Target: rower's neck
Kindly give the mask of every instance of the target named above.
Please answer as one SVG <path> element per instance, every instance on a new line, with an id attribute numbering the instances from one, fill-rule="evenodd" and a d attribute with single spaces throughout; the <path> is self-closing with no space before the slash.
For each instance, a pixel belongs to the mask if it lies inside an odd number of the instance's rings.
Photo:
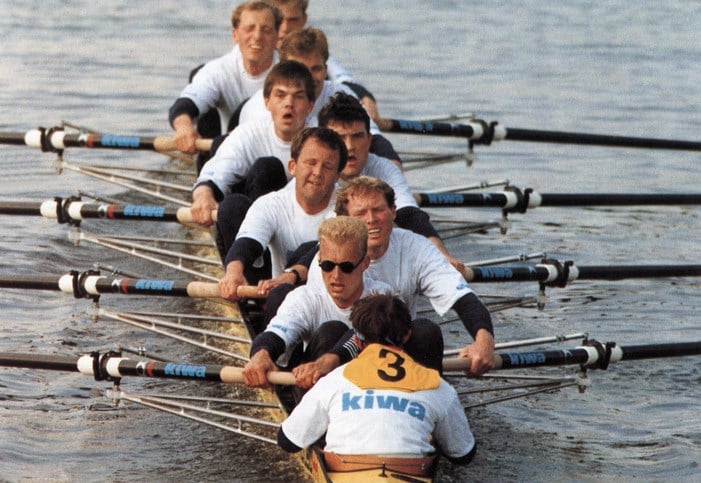
<path id="1" fill-rule="evenodd" d="M 262 74 L 272 66 L 273 59 L 272 58 L 264 62 L 251 62 L 244 59 L 243 61 L 244 67 L 247 73 L 252 76 L 257 76 Z"/>

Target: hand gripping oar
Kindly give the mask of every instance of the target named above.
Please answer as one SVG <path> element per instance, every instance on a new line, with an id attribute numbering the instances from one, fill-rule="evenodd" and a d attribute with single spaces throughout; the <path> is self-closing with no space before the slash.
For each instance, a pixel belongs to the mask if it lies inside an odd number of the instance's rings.
<path id="1" fill-rule="evenodd" d="M 468 139 L 471 144 L 483 144 L 488 145 L 495 141 L 507 140 L 533 142 L 586 145 L 634 148 L 679 150 L 692 151 L 701 151 L 701 142 L 611 135 L 539 130 L 516 128 L 509 128 L 501 126 L 495 121 L 489 123 L 479 119 L 475 119 L 465 124 L 455 123 L 390 119 L 375 120 L 378 126 L 382 131 L 400 133 L 460 137 Z"/>
<path id="2" fill-rule="evenodd" d="M 539 193 L 530 188 L 522 189 L 509 186 L 503 192 L 485 193 L 418 193 L 414 195 L 420 207 L 469 207 L 480 208 L 491 207 L 500 208 L 505 212 L 525 213 L 529 209 L 540 207 L 574 207 L 597 206 L 657 206 L 670 205 L 674 206 L 689 205 L 701 205 L 701 193 L 645 193 Z"/>
<path id="3" fill-rule="evenodd" d="M 208 381 L 231 383 L 243 383 L 243 369 L 235 366 L 209 365 L 169 362 L 159 362 L 151 360 L 134 360 L 123 358 L 117 353 L 109 353 L 101 354 L 97 352 L 78 357 L 44 355 L 21 353 L 4 353 L 0 354 L 0 366 L 70 372 L 78 372 L 82 374 L 94 376 L 96 380 L 116 380 L 128 376 Z M 286 385 L 293 385 L 297 382 L 291 372 L 272 371 L 267 374 L 268 380 L 271 384 Z"/>
<path id="4" fill-rule="evenodd" d="M 41 202 L 33 201 L 6 201 L 0 200 L 0 215 L 40 216 L 51 219 L 55 219 L 60 223 L 70 223 L 74 224 L 86 219 L 127 220 L 174 222 L 185 224 L 194 224 L 191 208 L 187 207 L 172 208 L 160 206 L 125 204 L 99 203 L 89 203 L 83 202 L 78 198 L 65 198 L 55 197 L 54 199 Z M 211 215 L 212 222 L 217 220 L 217 211 L 213 210 Z"/>
<path id="5" fill-rule="evenodd" d="M 41 149 L 46 152 L 54 152 L 61 151 L 67 148 L 94 148 L 132 150 L 148 150 L 162 152 L 172 151 L 177 149 L 173 138 L 162 136 L 142 136 L 88 133 L 68 134 L 61 127 L 45 128 L 41 127 L 24 133 L 18 132 L 10 132 L 0 133 L 0 144 L 24 145 Z M 201 151 L 209 151 L 212 144 L 212 139 L 197 139 L 196 144 L 197 149 Z"/>
<path id="6" fill-rule="evenodd" d="M 98 272 L 92 271 L 81 272 L 74 271 L 63 275 L 0 275 L 0 288 L 41 290 L 58 291 L 71 294 L 78 298 L 94 298 L 102 294 L 143 295 L 201 298 L 213 298 L 220 297 L 219 287 L 217 283 L 192 281 L 153 279 L 139 279 L 123 277 L 111 277 L 101 276 Z M 240 286 L 237 292 L 239 298 L 255 298 L 260 297 L 256 286 Z"/>
<path id="7" fill-rule="evenodd" d="M 614 342 L 608 342 L 604 344 L 594 341 L 587 341 L 583 346 L 571 349 L 552 350 L 523 352 L 506 352 L 495 355 L 493 370 L 568 365 L 580 365 L 587 368 L 606 369 L 609 364 L 627 360 L 633 360 L 701 355 L 701 341 L 651 344 L 644 345 L 619 346 Z M 443 371 L 465 370 L 470 368 L 469 359 L 465 358 L 448 358 L 443 360 Z"/>

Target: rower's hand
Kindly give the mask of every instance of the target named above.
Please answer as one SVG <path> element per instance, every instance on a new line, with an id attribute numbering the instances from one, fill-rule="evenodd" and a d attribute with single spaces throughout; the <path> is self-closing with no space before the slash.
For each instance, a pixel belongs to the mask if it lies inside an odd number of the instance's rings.
<path id="1" fill-rule="evenodd" d="M 257 285 L 260 296 L 265 297 L 269 294 L 270 290 L 280 285 L 285 284 L 294 284 L 297 278 L 297 276 L 293 273 L 284 272 L 277 277 L 271 279 L 259 281 L 258 286 Z"/>
<path id="2" fill-rule="evenodd" d="M 181 114 L 173 120 L 174 136 L 174 141 L 177 149 L 182 152 L 188 154 L 197 154 L 196 141 L 199 137 L 196 127 L 190 117 L 186 114 Z"/>
<path id="3" fill-rule="evenodd" d="M 464 278 L 468 279 L 466 275 L 466 268 L 465 264 L 451 255 L 447 254 L 446 257 L 451 265 L 462 274 Z"/>
<path id="4" fill-rule="evenodd" d="M 340 360 L 338 356 L 334 354 L 328 353 L 321 356 L 313 362 L 303 364 L 294 368 L 292 372 L 295 377 L 297 385 L 304 389 L 310 389 L 319 379 L 327 374 L 340 365 Z"/>
<path id="5" fill-rule="evenodd" d="M 220 297 L 235 302 L 239 300 L 238 291 L 239 286 L 247 285 L 248 283 L 243 273 L 243 264 L 239 261 L 235 260 L 228 263 L 226 268 L 226 272 L 223 278 L 219 282 Z"/>
<path id="6" fill-rule="evenodd" d="M 267 377 L 268 372 L 278 370 L 277 367 L 272 360 L 267 350 L 263 349 L 255 353 L 243 369 L 243 375 L 244 383 L 250 387 L 270 387 Z"/>
<path id="7" fill-rule="evenodd" d="M 213 225 L 213 218 L 212 213 L 218 209 L 218 205 L 214 197 L 214 193 L 210 187 L 206 185 L 199 185 L 194 189 L 192 194 L 193 202 L 190 209 L 193 219 L 197 224 L 207 227 Z"/>
<path id="8" fill-rule="evenodd" d="M 483 329 L 478 332 L 475 342 L 464 347 L 459 353 L 459 357 L 466 358 L 470 360 L 470 368 L 464 372 L 471 375 L 480 376 L 494 367 L 494 340 L 490 332 Z"/>

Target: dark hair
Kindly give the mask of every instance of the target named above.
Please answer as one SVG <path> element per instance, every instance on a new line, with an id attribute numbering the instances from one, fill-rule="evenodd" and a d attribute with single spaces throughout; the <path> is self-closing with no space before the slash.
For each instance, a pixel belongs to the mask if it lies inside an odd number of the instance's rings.
<path id="1" fill-rule="evenodd" d="M 373 294 L 355 302 L 351 309 L 350 320 L 354 329 L 358 332 L 367 343 L 391 343 L 395 345 L 402 345 L 402 340 L 411 329 L 411 317 L 407 305 L 398 297 L 387 294 Z"/>
<path id="2" fill-rule="evenodd" d="M 338 172 L 340 173 L 345 167 L 348 157 L 348 152 L 344 142 L 340 136 L 333 130 L 323 127 L 309 127 L 302 130 L 294 139 L 291 146 L 291 159 L 297 160 L 304 145 L 308 139 L 313 138 L 320 142 L 333 151 L 337 152 L 339 156 L 339 161 Z"/>
<path id="3" fill-rule="evenodd" d="M 324 61 L 327 61 L 329 56 L 328 42 L 324 32 L 316 28 L 306 28 L 301 30 L 289 33 L 285 37 L 279 50 L 281 59 L 286 59 L 292 56 L 301 56 L 305 57 L 315 53 L 320 54 Z"/>
<path id="4" fill-rule="evenodd" d="M 233 29 L 234 28 L 238 28 L 242 15 L 244 11 L 260 11 L 267 10 L 273 13 L 275 29 L 277 32 L 282 24 L 283 16 L 280 10 L 275 6 L 269 3 L 262 1 L 248 1 L 238 5 L 232 12 L 231 19 Z"/>
<path id="5" fill-rule="evenodd" d="M 335 210 L 337 215 L 348 215 L 347 205 L 351 197 L 356 196 L 363 196 L 372 193 L 378 193 L 382 194 L 389 208 L 391 209 L 395 208 L 395 192 L 387 183 L 377 178 L 366 176 L 358 176 L 346 182 L 344 186 L 337 191 Z"/>
<path id="6" fill-rule="evenodd" d="M 315 100 L 315 92 L 313 79 L 309 70 L 305 65 L 295 61 L 283 61 L 273 66 L 266 78 L 264 84 L 263 92 L 265 99 L 269 98 L 274 85 L 280 83 L 294 82 L 301 83 L 304 87 L 305 92 L 309 101 L 312 102 Z"/>
<path id="7" fill-rule="evenodd" d="M 364 123 L 367 133 L 370 133 L 370 119 L 367 112 L 358 99 L 348 94 L 342 92 L 338 92 L 332 96 L 322 108 L 318 115 L 318 125 L 327 127 L 329 122 L 334 122 L 349 123 L 359 121 Z"/>

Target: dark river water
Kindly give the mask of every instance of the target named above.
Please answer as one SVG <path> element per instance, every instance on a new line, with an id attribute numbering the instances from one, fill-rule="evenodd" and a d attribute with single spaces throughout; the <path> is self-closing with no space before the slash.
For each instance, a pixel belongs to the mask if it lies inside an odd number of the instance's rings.
<path id="1" fill-rule="evenodd" d="M 701 132 L 701 5 L 674 0 L 651 8 L 632 2 L 555 2 L 370 1 L 359 3 L 311 0 L 310 21 L 327 32 L 332 52 L 377 96 L 380 113 L 387 117 L 415 119 L 466 113 L 510 127 L 698 140 Z M 170 134 L 166 111 L 185 83 L 189 69 L 230 49 L 229 2 L 132 2 L 107 0 L 98 2 L 0 2 L 0 130 L 19 131 L 71 121 L 103 131 L 139 135 Z M 592 384 L 582 395 L 574 388 L 467 411 L 481 448 L 472 464 L 464 469 L 443 465 L 441 481 L 692 480 L 701 478 L 701 360 L 693 357 L 624 363 L 590 373 Z M 131 404 L 116 411 L 95 411 L 96 389 L 109 387 L 80 375 L 4 369 L 0 370 L 0 479 L 11 481 L 294 481 L 306 478 L 299 465 L 271 446 Z M 698 207 L 541 208 L 510 216 L 512 224 L 505 236 L 496 231 L 448 240 L 449 248 L 467 261 L 538 251 L 582 265 L 695 264 L 701 254 L 701 221 Z M 417 191 L 499 178 L 544 192 L 699 192 L 699 153 L 586 147 L 504 141 L 477 148 L 473 166 L 460 162 L 406 172 Z M 701 339 L 701 286 L 695 278 L 577 282 L 565 288 L 549 288 L 546 309 L 514 308 L 494 315 L 498 341 L 580 332 L 624 345 Z M 2 290 L 0 294 L 0 350 L 71 355 L 129 345 L 146 345 L 183 360 L 212 360 L 200 350 L 109 321 L 92 322 L 87 301 L 48 292 Z M 5 274 L 63 273 L 99 262 L 159 278 L 184 276 L 86 243 L 77 248 L 67 239 L 68 227 L 36 218 L 3 216 L 0 220 L 0 273 Z M 58 176 L 52 164 L 55 155 L 24 147 L 3 146 L 0 158 L 0 198 L 40 200 L 84 190 L 107 196 L 132 196 L 119 187 L 68 171 Z M 155 154 L 75 150 L 65 152 L 68 161 L 162 168 L 167 160 Z M 465 141 L 421 136 L 390 135 L 399 151 L 465 152 Z M 205 311 L 198 303 L 177 300 L 104 298 L 103 303 L 122 310 Z M 187 231 L 179 226 L 111 225 L 85 222 L 91 231 L 182 238 Z M 136 381 L 128 389 L 222 395 L 228 391 L 220 388 Z M 481 295 L 536 295 L 537 284 L 475 286 Z M 433 215 L 463 220 L 497 221 L 499 210 L 452 210 Z M 444 324 L 447 346 L 456 348 L 467 340 L 456 323 Z M 476 401 L 476 396 L 464 396 L 465 405 Z M 462 390 L 474 383 L 455 381 Z M 572 376 L 574 368 L 555 372 Z"/>

